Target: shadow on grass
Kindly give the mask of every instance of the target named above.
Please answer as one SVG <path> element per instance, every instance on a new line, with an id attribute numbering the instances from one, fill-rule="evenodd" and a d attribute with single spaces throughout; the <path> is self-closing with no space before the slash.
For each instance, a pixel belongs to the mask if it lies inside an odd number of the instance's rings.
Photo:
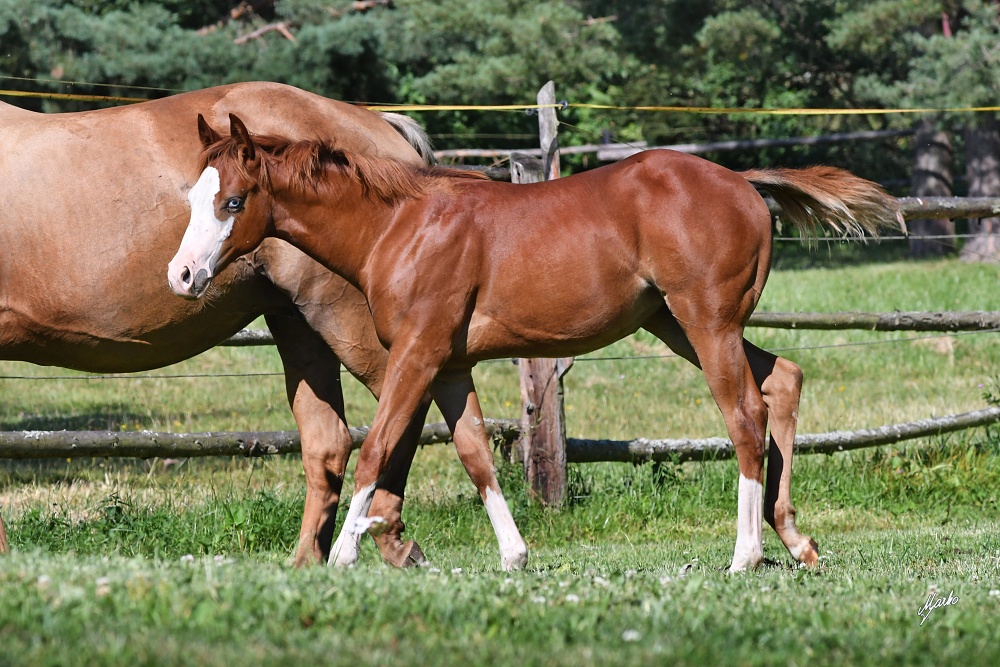
<path id="1" fill-rule="evenodd" d="M 815 268 L 841 268 L 904 261 L 920 262 L 908 258 L 908 244 L 904 241 L 890 241 L 863 243 L 854 241 L 820 240 L 812 245 L 797 241 L 779 241 L 775 243 L 772 266 L 774 270 L 801 270 Z"/>
<path id="2" fill-rule="evenodd" d="M 17 419 L 0 420 L 0 431 L 24 431 L 28 430 L 47 431 L 67 430 L 72 431 L 118 431 L 123 424 L 128 425 L 128 430 L 138 430 L 149 428 L 153 422 L 149 414 L 142 414 L 120 409 L 121 406 L 103 406 L 97 405 L 80 414 L 55 416 L 49 415 L 19 415 Z"/>

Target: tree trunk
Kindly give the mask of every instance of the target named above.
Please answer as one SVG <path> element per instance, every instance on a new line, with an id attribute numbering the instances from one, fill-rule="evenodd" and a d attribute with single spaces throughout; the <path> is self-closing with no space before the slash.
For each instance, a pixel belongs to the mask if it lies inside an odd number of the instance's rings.
<path id="1" fill-rule="evenodd" d="M 953 193 L 952 163 L 953 159 L 951 143 L 947 132 L 939 129 L 934 119 L 926 118 L 920 121 L 915 138 L 915 158 L 911 184 L 911 197 L 950 197 Z M 939 256 L 955 251 L 954 239 L 949 238 L 931 239 L 912 238 L 909 242 L 909 254 L 913 258 Z M 955 232 L 954 221 L 943 218 L 910 220 L 907 224 L 911 236 L 952 236 Z"/>
<path id="2" fill-rule="evenodd" d="M 969 196 L 1000 196 L 1000 134 L 995 113 L 984 112 L 975 114 L 975 123 L 966 128 L 965 133 L 967 172 L 969 187 Z M 969 232 L 976 235 L 967 242 L 962 249 L 960 256 L 964 261 L 1000 262 L 1000 217 L 969 219 Z"/>

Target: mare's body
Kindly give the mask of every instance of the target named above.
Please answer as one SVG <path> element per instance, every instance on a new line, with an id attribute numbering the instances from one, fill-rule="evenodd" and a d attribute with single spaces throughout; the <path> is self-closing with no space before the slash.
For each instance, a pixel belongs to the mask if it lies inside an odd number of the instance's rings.
<path id="1" fill-rule="evenodd" d="M 771 261 L 771 222 L 768 208 L 752 184 L 765 186 L 783 206 L 789 221 L 806 233 L 822 222 L 846 231 L 872 231 L 896 212 L 888 198 L 873 184 L 837 169 L 731 171 L 702 159 L 669 151 L 650 151 L 607 167 L 557 181 L 521 186 L 485 182 L 446 171 L 429 171 L 354 155 L 328 144 L 251 136 L 239 118 L 232 118 L 230 138 L 223 138 L 201 122 L 206 167 L 191 194 L 192 222 L 167 274 L 176 293 L 192 298 L 204 293 L 205 283 L 194 276 L 210 277 L 265 235 L 285 239 L 356 285 L 368 299 L 379 338 L 390 350 L 383 395 L 356 469 L 354 495 L 346 524 L 332 550 L 331 562 L 350 565 L 357 558 L 357 538 L 348 528 L 365 515 L 409 421 L 430 392 L 451 427 L 458 453 L 481 495 L 496 532 L 504 569 L 523 567 L 528 553 L 499 489 L 470 368 L 481 359 L 512 356 L 570 356 L 595 349 L 644 327 L 702 369 L 734 443 L 740 469 L 737 537 L 731 570 L 753 568 L 762 560 L 761 525 L 765 516 L 795 558 L 812 566 L 818 559 L 816 544 L 797 530 L 790 495 L 791 458 L 802 377 L 798 367 L 743 340 L 743 329 L 764 288 Z M 768 420 L 773 443 L 765 498 L 762 471 Z"/>
<path id="2" fill-rule="evenodd" d="M 378 395 L 387 354 L 377 340 L 365 300 L 359 292 L 290 245 L 271 238 L 217 278 L 207 301 L 191 302 L 174 297 L 162 274 L 186 227 L 190 210 L 184 194 L 198 178 L 199 137 L 194 122 L 199 112 L 220 120 L 235 111 L 250 117 L 258 128 L 302 138 L 333 138 L 359 152 L 421 165 L 423 159 L 400 132 L 418 138 L 419 131 L 399 117 L 389 116 L 399 132 L 380 115 L 280 84 L 247 83 L 196 91 L 136 105 L 78 113 L 38 114 L 0 103 L 0 358 L 99 372 L 133 372 L 175 363 L 212 347 L 264 314 L 284 362 L 287 392 L 301 435 L 308 494 L 296 559 L 301 564 L 327 559 L 343 475 L 352 444 L 344 422 L 339 370 L 340 360 Z M 379 543 L 387 560 L 403 565 L 420 551 L 399 541 L 399 513 L 406 465 L 396 473 L 378 512 L 394 522 Z"/>

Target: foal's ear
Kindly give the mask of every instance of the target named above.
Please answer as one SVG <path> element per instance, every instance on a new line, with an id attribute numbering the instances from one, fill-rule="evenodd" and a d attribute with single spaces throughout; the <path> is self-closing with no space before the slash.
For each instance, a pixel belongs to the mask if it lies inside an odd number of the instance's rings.
<path id="1" fill-rule="evenodd" d="M 232 136 L 238 143 L 246 149 L 245 158 L 248 163 L 256 161 L 255 148 L 249 132 L 245 125 L 239 117 L 232 113 L 229 115 L 231 124 L 230 131 Z"/>
<path id="2" fill-rule="evenodd" d="M 207 122 L 202 114 L 198 114 L 198 129 L 201 142 L 204 148 L 206 148 L 220 140 L 222 138 L 220 134 L 213 129 Z"/>

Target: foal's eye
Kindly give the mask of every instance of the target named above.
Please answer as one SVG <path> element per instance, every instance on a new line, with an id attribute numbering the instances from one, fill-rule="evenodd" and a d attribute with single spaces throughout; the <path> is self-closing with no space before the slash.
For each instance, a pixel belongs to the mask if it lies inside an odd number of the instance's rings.
<path id="1" fill-rule="evenodd" d="M 227 200 L 226 207 L 228 211 L 232 214 L 239 212 L 243 207 L 244 201 L 242 197 L 234 196 Z"/>

